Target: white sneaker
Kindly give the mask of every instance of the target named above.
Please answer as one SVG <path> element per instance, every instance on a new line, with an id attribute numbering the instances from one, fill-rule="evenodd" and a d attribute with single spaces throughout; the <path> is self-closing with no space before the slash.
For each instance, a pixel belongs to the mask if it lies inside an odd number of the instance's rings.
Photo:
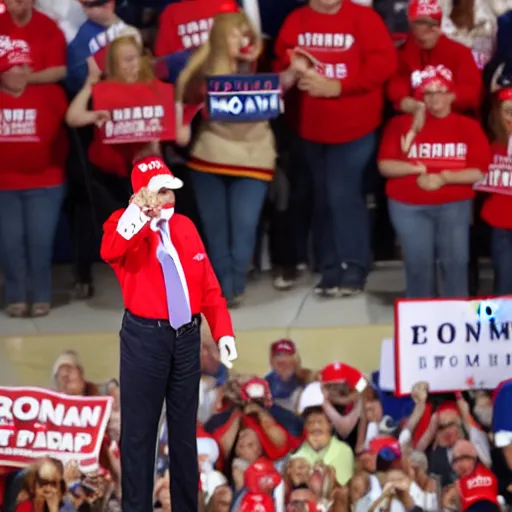
<path id="1" fill-rule="evenodd" d="M 275 278 L 274 277 L 273 284 L 274 288 L 281 291 L 285 291 L 291 289 L 295 283 L 295 281 L 290 279 L 286 279 L 282 276 L 280 275 Z"/>

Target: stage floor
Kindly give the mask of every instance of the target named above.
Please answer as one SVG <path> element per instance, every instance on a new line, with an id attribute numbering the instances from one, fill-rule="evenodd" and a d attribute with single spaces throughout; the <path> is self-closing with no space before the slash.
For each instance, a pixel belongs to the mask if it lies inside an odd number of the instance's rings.
<path id="1" fill-rule="evenodd" d="M 304 366 L 316 369 L 333 360 L 344 361 L 368 372 L 378 367 L 381 340 L 392 335 L 393 307 L 394 300 L 402 295 L 404 287 L 403 271 L 400 263 L 390 263 L 377 266 L 370 276 L 366 293 L 356 297 L 343 299 L 320 299 L 313 294 L 314 276 L 305 273 L 292 291 L 280 292 L 273 290 L 269 275 L 263 275 L 248 286 L 246 301 L 242 307 L 231 312 L 236 331 L 239 355 L 235 370 L 243 372 L 262 374 L 268 370 L 268 348 L 272 341 L 285 336 L 294 339 L 298 345 Z M 97 294 L 92 300 L 80 302 L 70 300 L 71 272 L 67 266 L 56 267 L 54 279 L 55 307 L 48 317 L 39 319 L 12 319 L 0 315 L 0 385 L 51 385 L 51 368 L 53 360 L 63 350 L 73 348 L 82 356 L 88 380 L 101 382 L 118 375 L 118 332 L 122 311 L 122 301 L 118 285 L 112 272 L 104 264 L 95 267 Z M 491 285 L 488 277 L 484 282 L 485 289 Z"/>

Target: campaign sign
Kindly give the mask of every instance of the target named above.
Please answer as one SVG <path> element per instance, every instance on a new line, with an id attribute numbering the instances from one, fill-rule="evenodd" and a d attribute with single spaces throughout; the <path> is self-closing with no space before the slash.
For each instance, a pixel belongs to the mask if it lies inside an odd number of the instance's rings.
<path id="1" fill-rule="evenodd" d="M 83 471 L 97 470 L 100 450 L 111 411 L 112 401 L 111 397 L 84 397 L 70 396 L 39 388 L 25 387 L 0 387 L 0 466 L 23 467 L 44 456 L 53 457 L 65 463 L 71 460 L 77 461 Z"/>
<path id="2" fill-rule="evenodd" d="M 176 123 L 173 86 L 156 80 L 149 83 L 126 84 L 110 81 L 104 81 L 97 84 L 93 87 L 93 102 L 94 110 L 107 110 L 110 114 L 110 120 L 104 122 L 100 128 L 103 142 L 109 144 L 145 143 L 157 140 L 175 140 Z"/>
<path id="3" fill-rule="evenodd" d="M 428 381 L 431 392 L 450 392 L 477 388 L 488 389 L 494 388 L 503 380 L 512 376 L 512 296 L 491 299 L 460 300 L 456 299 L 424 300 L 398 300 L 395 306 L 395 364 L 396 394 L 400 396 L 410 394 L 413 385 L 419 381 Z"/>
<path id="4" fill-rule="evenodd" d="M 493 161 L 489 166 L 488 172 L 485 176 L 484 179 L 474 185 L 474 189 L 478 191 L 502 194 L 508 195 L 512 195 L 512 156 L 500 155 L 494 155 Z"/>
<path id="5" fill-rule="evenodd" d="M 272 119 L 278 117 L 280 113 L 280 104 L 281 92 L 278 74 L 269 74 L 222 75 L 207 78 L 207 109 L 209 119 L 213 121 L 230 122 L 252 122 Z"/>

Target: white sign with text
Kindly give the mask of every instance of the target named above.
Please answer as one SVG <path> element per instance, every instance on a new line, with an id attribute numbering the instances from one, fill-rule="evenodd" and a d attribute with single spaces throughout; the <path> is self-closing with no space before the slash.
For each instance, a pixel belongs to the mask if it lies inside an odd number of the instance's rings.
<path id="1" fill-rule="evenodd" d="M 441 299 L 437 300 L 399 300 L 395 306 L 395 356 L 396 394 L 402 396 L 410 393 L 414 384 L 419 381 L 428 381 L 431 392 L 447 392 L 477 388 L 492 389 L 505 379 L 512 375 L 512 296 L 492 299 L 476 300 Z"/>

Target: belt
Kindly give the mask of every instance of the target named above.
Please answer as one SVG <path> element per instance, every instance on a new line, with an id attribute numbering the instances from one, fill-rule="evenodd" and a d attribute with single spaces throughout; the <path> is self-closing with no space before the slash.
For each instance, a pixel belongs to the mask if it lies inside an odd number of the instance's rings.
<path id="1" fill-rule="evenodd" d="M 129 310 L 125 310 L 125 316 L 132 319 L 136 322 L 143 325 L 150 327 L 159 328 L 166 328 L 173 329 L 178 337 L 192 328 L 198 327 L 199 328 L 201 324 L 201 314 L 193 314 L 190 322 L 181 326 L 181 327 L 176 330 L 170 324 L 169 320 L 161 319 L 150 319 L 133 314 Z"/>

